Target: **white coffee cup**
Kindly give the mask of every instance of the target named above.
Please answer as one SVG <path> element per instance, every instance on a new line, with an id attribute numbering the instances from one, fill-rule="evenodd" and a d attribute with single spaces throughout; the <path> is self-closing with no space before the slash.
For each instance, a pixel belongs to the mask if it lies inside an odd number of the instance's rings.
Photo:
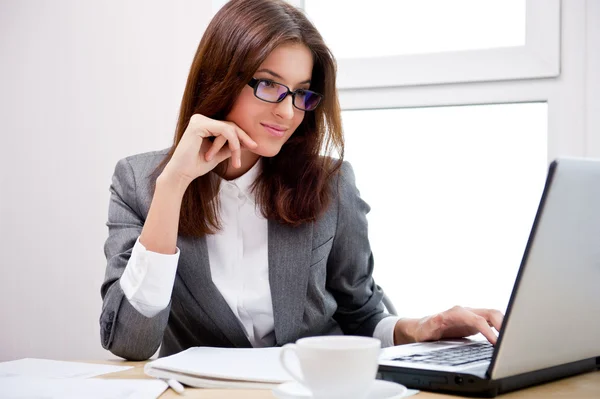
<path id="1" fill-rule="evenodd" d="M 311 391 L 314 399 L 335 399 L 342 398 L 365 399 L 376 377 L 381 344 L 378 339 L 368 337 L 352 336 L 318 336 L 299 339 L 295 344 L 287 344 L 283 346 L 280 356 L 281 363 L 285 370 L 295 379 Z M 291 367 L 286 364 L 286 354 L 290 352 L 294 352 L 298 358 L 303 377 L 298 376 Z"/>

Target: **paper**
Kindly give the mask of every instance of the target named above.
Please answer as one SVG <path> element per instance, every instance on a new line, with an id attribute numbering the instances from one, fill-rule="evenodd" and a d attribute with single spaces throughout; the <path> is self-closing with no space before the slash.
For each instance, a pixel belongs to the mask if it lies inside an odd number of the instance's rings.
<path id="1" fill-rule="evenodd" d="M 193 347 L 174 355 L 156 360 L 146 365 L 146 370 L 151 369 L 165 370 L 197 376 L 237 381 L 252 381 L 257 382 L 280 383 L 294 380 L 280 365 L 279 357 L 281 352 L 281 348 L 225 348 L 203 347 Z"/>
<path id="2" fill-rule="evenodd" d="M 71 362 L 29 358 L 26 358 L 18 360 L 5 362 L 0 363 L 0 377 L 21 376 L 37 377 L 56 378 L 78 378 L 82 379 L 125 370 L 133 368 L 129 366 L 115 366 L 109 365 Z"/>
<path id="3" fill-rule="evenodd" d="M 221 389 L 260 389 L 269 390 L 274 388 L 279 385 L 279 383 L 255 382 L 227 379 L 221 379 L 206 377 L 201 377 L 189 374 L 167 371 L 155 368 L 146 368 L 145 371 L 146 375 L 162 379 L 174 379 L 181 383 L 189 386 L 198 388 Z"/>
<path id="4" fill-rule="evenodd" d="M 159 397 L 169 386 L 162 380 L 94 379 L 64 379 L 25 377 L 19 376 L 17 377 L 6 377 L 0 378 L 0 398 L 7 399 L 78 399 L 82 398 L 91 399 L 154 399 Z"/>

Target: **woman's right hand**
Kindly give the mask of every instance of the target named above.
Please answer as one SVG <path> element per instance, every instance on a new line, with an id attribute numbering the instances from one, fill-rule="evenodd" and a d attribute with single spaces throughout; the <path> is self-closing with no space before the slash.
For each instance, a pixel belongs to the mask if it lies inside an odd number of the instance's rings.
<path id="1" fill-rule="evenodd" d="M 199 114 L 193 114 L 189 123 L 172 157 L 161 174 L 162 178 L 172 179 L 187 186 L 196 178 L 205 174 L 212 170 L 221 162 L 230 157 L 232 158 L 232 165 L 236 168 L 241 167 L 241 144 L 249 148 L 254 148 L 258 145 L 240 128 L 234 122 L 215 120 Z M 213 142 L 205 139 L 212 136 L 216 137 Z"/>

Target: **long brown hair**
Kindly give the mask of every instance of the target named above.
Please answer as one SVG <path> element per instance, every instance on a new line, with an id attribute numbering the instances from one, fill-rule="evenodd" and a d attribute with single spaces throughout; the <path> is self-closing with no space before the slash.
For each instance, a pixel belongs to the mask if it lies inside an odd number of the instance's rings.
<path id="1" fill-rule="evenodd" d="M 171 158 L 189 123 L 191 116 L 196 113 L 222 121 L 230 111 L 238 95 L 271 51 L 281 44 L 302 43 L 311 51 L 314 60 L 310 89 L 325 95 L 316 111 L 306 112 L 302 122 L 275 157 L 261 159 L 262 171 L 253 186 L 258 205 L 266 218 L 294 226 L 315 220 L 328 206 L 335 192 L 331 190 L 330 181 L 340 168 L 344 151 L 340 109 L 335 83 L 337 66 L 334 58 L 318 31 L 300 10 L 282 0 L 231 0 L 213 17 L 202 38 L 192 63 L 182 101 L 173 144 L 168 154 L 155 172 L 161 171 Z M 189 186 L 183 197 L 179 223 L 179 234 L 198 237 L 215 232 L 220 228 L 218 195 L 220 178 L 226 167 L 227 159 L 211 172 L 197 178 Z M 329 157 L 333 149 L 338 153 L 338 160 Z M 326 156 L 319 155 L 322 150 Z"/>

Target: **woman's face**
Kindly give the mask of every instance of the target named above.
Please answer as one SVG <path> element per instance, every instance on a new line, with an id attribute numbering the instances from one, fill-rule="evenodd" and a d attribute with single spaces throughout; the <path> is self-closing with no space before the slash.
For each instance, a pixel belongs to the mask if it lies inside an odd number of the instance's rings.
<path id="1" fill-rule="evenodd" d="M 271 103 L 263 101 L 255 97 L 253 88 L 246 85 L 235 102 L 231 111 L 225 119 L 234 122 L 252 138 L 258 145 L 252 152 L 260 156 L 273 157 L 279 152 L 282 146 L 290 137 L 303 120 L 305 112 L 292 106 L 292 96 L 288 95 L 281 103 Z M 309 89 L 313 65 L 312 53 L 304 44 L 285 44 L 276 47 L 261 65 L 253 77 L 257 79 L 268 79 L 286 85 L 292 91 L 299 89 Z"/>

